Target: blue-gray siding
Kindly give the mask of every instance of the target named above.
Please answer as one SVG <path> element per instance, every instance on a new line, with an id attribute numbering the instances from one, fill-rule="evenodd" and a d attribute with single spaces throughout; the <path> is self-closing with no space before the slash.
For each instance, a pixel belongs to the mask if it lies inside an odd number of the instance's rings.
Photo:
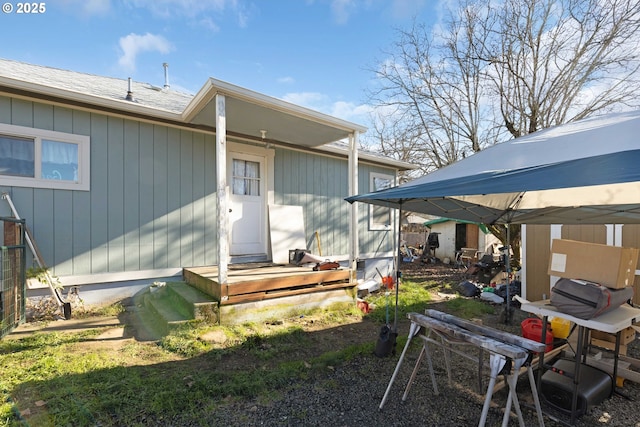
<path id="1" fill-rule="evenodd" d="M 348 194 L 348 160 L 285 149 L 277 149 L 275 159 L 275 204 L 303 206 L 307 247 L 317 254 L 317 243 L 314 232 L 319 231 L 322 254 L 349 254 L 349 205 L 344 199 Z M 367 206 L 359 206 L 359 237 L 360 253 L 383 255 L 393 250 L 393 233 L 379 230 L 369 230 L 369 211 Z M 396 170 L 360 163 L 358 172 L 359 180 L 359 193 L 369 192 L 370 172 L 394 175 Z"/>
<path id="2" fill-rule="evenodd" d="M 217 264 L 215 149 L 214 136 L 200 133 L 22 100 L 0 97 L 0 122 L 90 136 L 91 146 L 91 191 L 50 190 L 0 186 L 0 191 L 10 193 L 20 215 L 26 219 L 46 263 L 54 268 L 54 274 L 59 276 L 147 270 L 188 266 Z M 0 203 L 0 216 L 8 216 L 10 212 L 7 203 Z"/>
<path id="3" fill-rule="evenodd" d="M 0 192 L 9 192 L 19 212 L 31 229 L 45 261 L 57 276 L 84 275 L 125 272 L 217 264 L 217 220 L 215 139 L 213 135 L 19 99 L 0 96 L 0 123 L 24 126 L 90 136 L 91 191 L 55 190 L 0 186 Z M 343 200 L 348 194 L 348 160 L 320 154 L 277 148 L 274 167 L 274 204 L 303 206 L 307 246 L 315 251 L 317 247 L 315 232 L 319 234 L 323 255 L 347 254 L 349 249 L 349 204 Z M 390 232 L 368 230 L 368 209 L 363 205 L 359 209 L 361 254 L 380 254 L 391 251 L 393 243 Z M 374 172 L 394 174 L 395 170 L 362 164 L 359 168 L 359 192 L 369 192 L 369 173 Z M 0 202 L 0 216 L 10 216 L 8 204 Z"/>

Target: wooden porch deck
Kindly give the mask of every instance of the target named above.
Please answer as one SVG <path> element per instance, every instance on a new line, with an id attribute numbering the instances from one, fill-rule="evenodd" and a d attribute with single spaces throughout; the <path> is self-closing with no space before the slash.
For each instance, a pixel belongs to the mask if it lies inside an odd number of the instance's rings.
<path id="1" fill-rule="evenodd" d="M 184 281 L 216 299 L 222 305 L 230 305 L 240 303 L 266 300 L 274 298 L 320 292 L 330 290 L 351 288 L 349 268 L 340 268 L 335 270 L 313 271 L 312 266 L 275 265 L 271 264 L 238 264 L 230 266 L 227 279 L 227 285 L 221 285 L 218 281 L 218 266 L 183 268 L 183 277 Z"/>

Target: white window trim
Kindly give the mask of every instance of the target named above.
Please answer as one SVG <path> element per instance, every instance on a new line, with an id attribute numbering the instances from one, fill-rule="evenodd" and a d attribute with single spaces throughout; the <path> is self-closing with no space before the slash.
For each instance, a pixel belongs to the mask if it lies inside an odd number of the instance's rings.
<path id="1" fill-rule="evenodd" d="M 369 230 L 391 230 L 392 226 L 393 218 L 391 212 L 391 208 L 389 208 L 389 224 L 383 224 L 374 222 L 374 214 L 373 212 L 374 208 L 382 208 L 379 206 L 369 205 Z M 388 180 L 392 187 L 395 183 L 395 177 L 392 175 L 380 173 L 372 172 L 370 174 L 370 191 L 376 191 L 376 188 L 374 186 L 374 179 L 378 178 Z"/>
<path id="2" fill-rule="evenodd" d="M 78 182 L 74 182 L 57 180 L 50 180 L 38 178 L 12 176 L 0 174 L 0 185 L 5 186 L 10 186 L 53 189 L 75 190 L 86 191 L 90 191 L 90 140 L 89 136 L 64 133 L 60 132 L 13 125 L 4 124 L 0 123 L 0 135 L 4 135 L 13 137 L 33 139 L 36 145 L 36 153 L 41 153 L 40 147 L 42 140 L 52 140 L 58 142 L 70 143 L 78 145 Z M 36 170 L 40 171 L 40 154 L 36 154 Z"/>

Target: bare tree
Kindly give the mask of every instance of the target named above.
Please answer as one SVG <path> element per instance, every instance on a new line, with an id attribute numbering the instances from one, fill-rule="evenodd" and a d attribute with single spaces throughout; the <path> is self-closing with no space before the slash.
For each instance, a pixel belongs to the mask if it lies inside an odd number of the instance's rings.
<path id="1" fill-rule="evenodd" d="M 477 44 L 477 53 L 490 66 L 485 73 L 493 92 L 493 104 L 499 108 L 502 124 L 514 138 L 541 129 L 584 118 L 595 113 L 607 112 L 622 107 L 637 107 L 639 98 L 640 36 L 640 3 L 636 0 L 562 0 L 507 0 L 500 9 L 493 12 L 496 16 L 482 32 L 492 36 Z"/>
<path id="2" fill-rule="evenodd" d="M 420 159 L 424 174 L 447 165 L 497 142 L 596 114 L 640 106 L 640 2 L 636 0 L 506 0 L 498 3 L 475 0 L 460 0 L 455 6 L 445 10 L 441 24 L 431 29 L 415 23 L 409 31 L 399 31 L 399 38 L 386 60 L 373 69 L 379 85 L 369 93 L 370 102 L 383 110 L 392 112 L 384 116 L 384 127 L 378 128 L 381 120 L 376 121 L 376 140 L 383 153 L 407 160 Z M 512 245 L 519 253 L 519 232 L 512 232 Z"/>

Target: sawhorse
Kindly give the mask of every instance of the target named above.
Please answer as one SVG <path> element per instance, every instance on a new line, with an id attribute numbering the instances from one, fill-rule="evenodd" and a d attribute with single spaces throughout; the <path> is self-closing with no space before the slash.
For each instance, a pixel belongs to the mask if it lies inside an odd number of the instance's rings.
<path id="1" fill-rule="evenodd" d="M 439 394 L 435 378 L 429 344 L 440 345 L 445 351 L 445 361 L 450 379 L 449 353 L 452 343 L 467 343 L 482 349 L 478 361 L 482 365 L 482 351 L 488 351 L 490 355 L 490 380 L 486 393 L 481 417 L 478 426 L 482 427 L 485 425 L 497 377 L 502 371 L 508 360 L 513 361 L 513 368 L 506 378 L 509 389 L 502 426 L 507 427 L 512 406 L 516 412 L 520 426 L 525 426 L 516 391 L 517 382 L 521 368 L 526 365 L 526 367 L 540 427 L 545 427 L 532 368 L 530 362 L 533 352 L 545 351 L 545 345 L 541 343 L 480 325 L 434 310 L 426 310 L 426 314 L 411 313 L 407 315 L 411 322 L 408 338 L 379 407 L 382 411 L 392 386 L 401 367 L 413 337 L 417 336 L 423 329 L 429 332 L 420 335 L 424 342 L 422 349 L 404 392 L 402 400 L 406 400 L 422 360 L 426 357 L 429 371 L 435 394 Z M 432 332 L 440 339 L 438 341 L 430 336 Z"/>

